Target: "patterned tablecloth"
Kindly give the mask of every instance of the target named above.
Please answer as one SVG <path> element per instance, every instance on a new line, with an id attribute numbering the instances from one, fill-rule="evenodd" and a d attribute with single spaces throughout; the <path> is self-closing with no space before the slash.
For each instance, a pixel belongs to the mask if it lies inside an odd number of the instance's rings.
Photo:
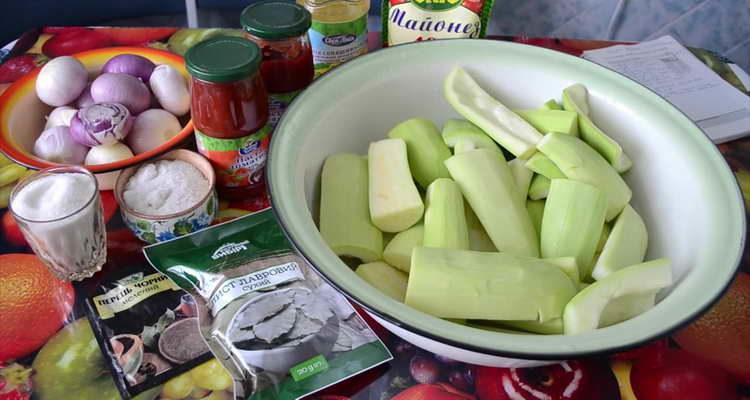
<path id="1" fill-rule="evenodd" d="M 635 399 L 629 379 L 642 400 L 671 399 L 706 399 L 729 400 L 709 393 L 719 387 L 737 388 L 739 398 L 750 399 L 750 262 L 747 252 L 740 273 L 723 298 L 702 318 L 671 336 L 630 352 L 568 362 L 558 366 L 519 370 L 509 370 L 471 366 L 453 361 L 417 348 L 388 333 L 372 321 L 373 327 L 389 346 L 396 357 L 392 362 L 336 385 L 310 398 L 334 400 L 465 400 L 469 399 L 488 400 L 523 399 L 556 400 Z M 45 365 L 55 364 L 61 366 L 72 361 L 56 358 L 53 346 L 60 346 L 50 336 L 59 329 L 85 316 L 82 297 L 97 276 L 74 285 L 75 296 L 61 296 L 59 304 L 39 305 L 33 302 L 34 290 L 19 286 L 8 288 L 2 281 L 2 269 L 15 263 L 13 256 L 0 256 L 0 400 L 29 398 L 28 387 L 38 400 L 58 400 L 34 392 L 35 385 L 49 369 Z M 27 33 L 0 53 L 0 94 L 14 81 L 50 58 L 100 47 L 115 46 L 150 46 L 182 54 L 191 43 L 202 37 L 237 31 L 214 29 L 140 28 L 103 28 L 46 28 Z M 108 224 L 108 263 L 104 270 L 124 268 L 143 261 L 140 243 L 122 223 L 111 192 L 102 195 L 110 217 Z M 71 399 L 103 399 L 100 391 L 85 391 L 85 384 L 110 386 L 108 375 L 97 346 L 93 349 L 82 346 L 82 359 L 71 364 L 74 378 L 57 382 Z M 719 147 L 736 175 L 745 196 L 746 205 L 750 205 L 750 138 L 724 144 Z M 497 37 L 496 39 L 527 43 L 578 55 L 584 50 L 609 46 L 612 42 L 516 37 Z M 2 210 L 0 253 L 30 253 L 7 212 Z M 64 318 L 46 318 L 44 326 L 8 326 L 2 322 L 5 313 L 42 313 L 61 309 L 70 310 Z M 268 200 L 264 196 L 242 202 L 221 202 L 220 220 L 225 220 L 268 207 Z M 691 49 L 703 61 L 730 83 L 746 91 L 725 60 L 701 49 Z M 506 396 L 502 386 L 512 379 L 519 379 L 537 389 L 535 397 Z M 15 360 L 2 360 L 3 348 L 12 350 L 20 346 L 29 350 Z M 38 329 L 51 330 L 46 340 L 28 344 L 29 332 Z M 574 397 L 565 397 L 565 389 L 571 385 L 582 387 Z M 140 398 L 168 400 L 158 390 Z M 373 50 L 379 47 L 378 34 L 371 34 L 370 43 Z M 227 393 L 215 393 L 205 399 L 217 400 L 227 398 Z M 653 383 L 658 381 L 667 382 L 660 390 Z"/>

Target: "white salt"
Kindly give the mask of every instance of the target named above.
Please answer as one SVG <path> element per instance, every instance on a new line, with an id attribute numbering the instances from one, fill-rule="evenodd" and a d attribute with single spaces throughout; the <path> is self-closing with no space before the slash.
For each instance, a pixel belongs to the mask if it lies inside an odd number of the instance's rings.
<path id="1" fill-rule="evenodd" d="M 129 208 L 139 213 L 156 216 L 163 216 L 184 211 L 198 204 L 208 193 L 210 189 L 208 181 L 198 169 L 189 163 L 179 160 L 163 160 L 143 165 L 137 171 L 127 182 L 123 196 L 124 201 Z"/>
<path id="2" fill-rule="evenodd" d="M 49 221 L 67 216 L 81 209 L 94 196 L 95 186 L 94 181 L 87 175 L 76 173 L 62 173 L 43 176 L 30 182 L 18 193 L 14 197 L 12 205 L 13 211 L 19 216 L 25 219 L 35 221 Z"/>

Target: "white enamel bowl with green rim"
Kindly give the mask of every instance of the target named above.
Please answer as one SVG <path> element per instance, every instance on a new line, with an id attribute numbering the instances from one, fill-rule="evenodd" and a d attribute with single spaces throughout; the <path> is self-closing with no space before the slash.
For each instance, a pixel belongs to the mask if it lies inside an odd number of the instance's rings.
<path id="1" fill-rule="evenodd" d="M 300 253 L 335 286 L 366 309 L 389 330 L 420 347 L 462 361 L 493 366 L 532 366 L 540 363 L 626 349 L 664 335 L 693 320 L 721 296 L 736 271 L 744 245 L 745 225 L 744 205 L 733 175 L 717 149 L 686 116 L 654 93 L 619 74 L 579 58 L 549 50 L 513 43 L 478 40 L 452 40 L 397 46 L 356 59 L 319 79 L 293 102 L 278 126 L 271 145 L 268 167 L 268 178 L 273 208 L 287 234 Z M 635 164 L 625 177 L 634 193 L 632 203 L 645 220 L 650 236 L 647 258 L 670 257 L 676 283 L 660 294 L 661 301 L 650 311 L 628 321 L 604 329 L 573 336 L 549 336 L 493 332 L 463 326 L 436 318 L 394 301 L 363 281 L 329 249 L 316 228 L 320 172 L 325 157 L 338 152 L 367 153 L 369 143 L 383 138 L 396 123 L 412 117 L 423 117 L 441 124 L 447 119 L 459 117 L 442 96 L 442 81 L 449 71 L 460 64 L 477 79 L 481 86 L 512 108 L 537 108 L 550 98 L 559 98 L 564 87 L 580 82 L 589 88 L 592 120 L 622 145 Z"/>

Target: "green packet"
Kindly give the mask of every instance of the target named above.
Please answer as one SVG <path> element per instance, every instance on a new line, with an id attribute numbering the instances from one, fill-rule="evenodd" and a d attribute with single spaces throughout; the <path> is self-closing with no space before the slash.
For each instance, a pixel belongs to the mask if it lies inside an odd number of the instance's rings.
<path id="1" fill-rule="evenodd" d="M 390 352 L 344 297 L 322 279 L 306 261 L 294 251 L 269 209 L 175 239 L 146 247 L 143 251 L 152 265 L 193 296 L 197 306 L 198 322 L 202 336 L 215 356 L 233 376 L 235 399 L 262 400 L 297 399 L 393 359 Z"/>

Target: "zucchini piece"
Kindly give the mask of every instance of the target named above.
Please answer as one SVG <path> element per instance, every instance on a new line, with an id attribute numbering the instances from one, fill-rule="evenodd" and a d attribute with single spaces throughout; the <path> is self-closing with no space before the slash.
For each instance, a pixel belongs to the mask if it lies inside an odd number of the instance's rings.
<path id="1" fill-rule="evenodd" d="M 666 287 L 672 284 L 672 273 L 669 259 L 661 258 L 655 260 L 630 266 L 614 272 L 601 280 L 595 282 L 588 286 L 576 295 L 565 307 L 563 318 L 565 335 L 576 334 L 595 330 L 599 325 L 603 312 L 613 299 L 632 294 L 647 294 Z"/>
<path id="2" fill-rule="evenodd" d="M 422 246 L 424 235 L 424 225 L 418 224 L 404 231 L 397 233 L 384 249 L 383 254 L 383 260 L 389 264 L 408 274 L 410 269 L 412 252 L 415 247 Z"/>
<path id="3" fill-rule="evenodd" d="M 566 304 L 577 293 L 577 288 L 564 272 L 555 266 L 536 258 L 514 256 L 508 253 L 493 253 L 422 247 L 414 249 L 406 297 L 406 304 L 436 317 L 490 320 L 522 320 L 546 322 L 560 317 Z"/>
<path id="4" fill-rule="evenodd" d="M 558 318 L 542 323 L 535 321 L 497 321 L 500 325 L 528 332 L 551 335 L 556 334 L 563 334 L 563 323 L 562 318 Z"/>
<path id="5" fill-rule="evenodd" d="M 529 198 L 533 200 L 539 200 L 546 199 L 548 196 L 551 180 L 544 176 L 543 175 L 535 174 L 532 179 L 529 189 L 528 194 Z"/>
<path id="6" fill-rule="evenodd" d="M 566 273 L 571 280 L 578 285 L 581 281 L 580 270 L 575 257 L 558 257 L 554 258 L 547 258 L 543 259 L 544 261 L 559 267 L 562 271 Z"/>
<path id="7" fill-rule="evenodd" d="M 529 199 L 526 203 L 526 207 L 536 231 L 538 235 L 541 233 L 541 226 L 543 217 L 544 209 L 546 201 L 544 199 L 538 200 L 533 200 Z"/>
<path id="8" fill-rule="evenodd" d="M 407 229 L 419 221 L 422 217 L 424 209 L 423 201 L 412 179 L 408 162 L 406 142 L 402 139 L 385 139 L 370 144 L 368 153 L 369 181 L 369 202 L 370 214 L 373 224 L 382 231 L 389 232 L 399 232 Z"/>
<path id="9" fill-rule="evenodd" d="M 578 115 L 575 111 L 559 110 L 532 109 L 530 110 L 515 110 L 516 113 L 541 133 L 555 132 L 568 134 L 575 136 L 579 136 Z"/>
<path id="10" fill-rule="evenodd" d="M 541 109 L 548 110 L 561 110 L 563 109 L 559 103 L 554 99 L 551 99 L 546 102 L 545 102 L 541 108 Z"/>
<path id="11" fill-rule="evenodd" d="M 444 94 L 447 101 L 459 114 L 479 127 L 493 139 L 517 157 L 524 159 L 528 158 L 534 152 L 534 148 L 543 135 L 535 128 L 486 92 L 476 82 L 464 69 L 457 67 L 447 76 L 444 82 Z"/>
<path id="12" fill-rule="evenodd" d="M 468 204 L 464 204 L 464 206 L 469 234 L 470 250 L 489 252 L 497 252 L 496 248 L 492 242 L 478 218 L 474 212 Z"/>
<path id="13" fill-rule="evenodd" d="M 487 134 L 474 124 L 466 120 L 460 119 L 450 119 L 443 124 L 442 135 L 444 143 L 451 148 L 484 148 L 497 151 L 502 157 L 502 152 L 498 146 Z"/>
<path id="14" fill-rule="evenodd" d="M 525 162 L 526 167 L 536 173 L 544 176 L 549 179 L 553 179 L 566 178 L 562 171 L 545 155 L 543 153 L 537 152 Z"/>
<path id="15" fill-rule="evenodd" d="M 593 278 L 599 280 L 617 270 L 643 261 L 646 253 L 648 242 L 648 235 L 645 224 L 640 216 L 630 205 L 627 204 L 615 221 L 610 234 L 606 241 L 592 273 Z"/>
<path id="16" fill-rule="evenodd" d="M 655 304 L 658 290 L 654 290 L 646 293 L 636 293 L 619 297 L 614 299 L 609 302 L 602 313 L 599 323 L 599 328 L 610 326 L 627 320 L 639 315 L 651 309 Z"/>
<path id="17" fill-rule="evenodd" d="M 523 160 L 517 158 L 508 162 L 508 166 L 509 166 L 515 182 L 517 191 L 520 198 L 524 203 L 526 199 L 534 172 L 527 168 Z"/>
<path id="18" fill-rule="evenodd" d="M 608 204 L 606 220 L 609 221 L 615 218 L 629 202 L 632 196 L 632 192 L 620 175 L 599 153 L 580 139 L 569 135 L 555 133 L 551 133 L 546 135 L 538 145 L 538 149 L 553 161 L 564 174 L 570 179 L 590 184 L 602 190 L 606 195 Z"/>
<path id="19" fill-rule="evenodd" d="M 443 163 L 448 158 L 452 155 L 450 150 L 443 141 L 440 132 L 432 121 L 420 118 L 413 118 L 397 124 L 387 135 L 392 139 L 403 139 L 407 147 L 407 156 L 411 173 L 418 184 L 425 189 L 436 179 L 451 177 Z"/>
<path id="20" fill-rule="evenodd" d="M 370 218 L 368 194 L 368 163 L 366 158 L 359 155 L 342 153 L 329 156 L 325 161 L 321 174 L 321 187 L 319 227 L 321 235 L 337 256 L 355 257 L 364 263 L 382 259 L 383 243 L 382 233 L 372 223 Z"/>
<path id="21" fill-rule="evenodd" d="M 578 83 L 567 88 L 563 92 L 563 101 L 564 109 L 575 112 L 579 114 L 578 120 L 580 137 L 588 144 L 597 151 L 614 167 L 617 172 L 622 173 L 628 171 L 632 166 L 632 162 L 628 156 L 624 152 L 620 144 L 608 136 L 596 126 L 589 116 L 588 94 L 586 87 Z"/>
<path id="22" fill-rule="evenodd" d="M 605 223 L 603 228 L 602 233 L 597 245 L 596 249 L 595 254 L 599 255 L 603 249 L 604 246 L 610 234 L 612 228 L 610 223 Z M 641 262 L 644 260 L 642 259 L 636 262 Z M 630 265 L 634 264 L 633 262 L 632 264 L 628 264 Z"/>
<path id="23" fill-rule="evenodd" d="M 496 248 L 500 251 L 509 252 L 516 255 L 536 257 L 539 253 L 538 243 L 533 225 L 523 202 L 518 193 L 510 168 L 495 152 L 485 149 L 479 149 L 455 155 L 445 162 L 450 174 L 461 189 L 462 193 L 481 222 Z"/>
<path id="24" fill-rule="evenodd" d="M 469 250 L 469 236 L 465 213 L 463 196 L 459 187 L 455 182 L 447 178 L 439 178 L 428 186 L 426 197 L 426 207 L 424 217 L 424 235 L 423 246 L 432 247 Z"/>
<path id="25" fill-rule="evenodd" d="M 395 300 L 403 303 L 405 296 L 408 278 L 406 274 L 381 261 L 368 263 L 359 265 L 356 270 L 355 273 L 368 283 Z"/>
<path id="26" fill-rule="evenodd" d="M 575 257 L 579 272 L 579 280 L 586 280 L 590 274 L 596 246 L 600 238 L 604 223 L 607 203 L 604 193 L 592 185 L 567 179 L 554 179 L 551 184 L 549 195 L 546 201 L 540 237 L 541 254 L 543 258 L 570 257 Z"/>

